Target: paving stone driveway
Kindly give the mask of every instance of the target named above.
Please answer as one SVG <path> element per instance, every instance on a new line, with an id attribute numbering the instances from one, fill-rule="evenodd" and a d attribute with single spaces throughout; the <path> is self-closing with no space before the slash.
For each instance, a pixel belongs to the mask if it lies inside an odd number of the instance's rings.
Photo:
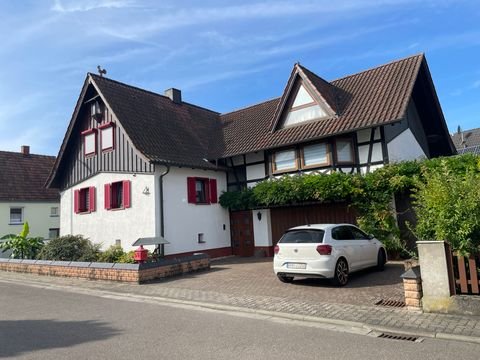
<path id="1" fill-rule="evenodd" d="M 156 287 L 162 284 L 171 288 L 207 291 L 211 291 L 231 296 L 257 296 L 281 298 L 285 300 L 292 299 L 300 300 L 307 302 L 338 303 L 358 305 L 372 305 L 380 299 L 404 300 L 403 291 L 403 284 L 400 276 L 404 271 L 403 262 L 391 262 L 386 265 L 385 271 L 379 272 L 372 270 L 367 270 L 351 275 L 349 282 L 345 287 L 340 288 L 332 286 L 327 280 L 319 279 L 299 279 L 290 284 L 281 283 L 273 273 L 272 258 L 257 259 L 253 258 L 228 258 L 223 260 L 213 261 L 210 271 L 170 279 L 142 285 L 144 287 Z"/>

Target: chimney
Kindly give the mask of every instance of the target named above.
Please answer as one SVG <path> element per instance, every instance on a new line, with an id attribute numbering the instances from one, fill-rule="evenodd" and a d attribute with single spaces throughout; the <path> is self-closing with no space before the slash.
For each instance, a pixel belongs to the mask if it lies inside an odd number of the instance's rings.
<path id="1" fill-rule="evenodd" d="M 24 155 L 29 155 L 30 153 L 30 147 L 26 145 L 22 145 L 21 148 L 21 153 Z"/>
<path id="2" fill-rule="evenodd" d="M 180 90 L 174 88 L 170 88 L 170 89 L 165 90 L 164 94 L 169 98 L 175 103 L 177 104 L 181 104 L 182 103 L 181 92 Z"/>

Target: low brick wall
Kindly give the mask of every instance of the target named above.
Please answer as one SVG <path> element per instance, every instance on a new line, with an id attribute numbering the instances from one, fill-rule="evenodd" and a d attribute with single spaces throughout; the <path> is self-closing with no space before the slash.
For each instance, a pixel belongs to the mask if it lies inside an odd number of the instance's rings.
<path id="1" fill-rule="evenodd" d="M 408 309 L 413 310 L 421 310 L 423 293 L 422 288 L 422 284 L 419 266 L 405 266 L 409 269 L 405 273 L 401 275 L 403 279 L 405 303 Z"/>
<path id="2" fill-rule="evenodd" d="M 28 273 L 42 275 L 81 278 L 95 280 L 104 280 L 141 283 L 152 280 L 174 276 L 210 268 L 210 257 L 204 253 L 195 255 L 173 259 L 166 259 L 158 262 L 139 264 L 108 263 L 88 262 L 49 261 L 41 260 L 0 259 L 0 271 L 6 271 Z"/>

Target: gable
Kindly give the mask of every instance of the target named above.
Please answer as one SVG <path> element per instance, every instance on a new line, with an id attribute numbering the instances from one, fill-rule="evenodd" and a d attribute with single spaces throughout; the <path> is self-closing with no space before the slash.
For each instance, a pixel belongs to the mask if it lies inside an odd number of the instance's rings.
<path id="1" fill-rule="evenodd" d="M 281 129 L 299 125 L 307 122 L 320 120 L 335 117 L 336 112 L 331 100 L 335 97 L 332 86 L 319 77 L 308 71 L 296 63 L 289 79 L 285 90 L 280 100 L 280 104 L 277 108 L 272 120 L 271 130 L 274 131 Z"/>
<path id="2" fill-rule="evenodd" d="M 295 91 L 290 94 L 291 99 L 286 102 L 290 104 L 285 108 L 285 112 L 282 116 L 282 121 L 279 127 L 282 128 L 290 126 L 294 126 L 305 122 L 322 119 L 330 116 L 324 108 L 327 104 L 323 103 L 323 107 L 314 99 L 301 80 L 299 80 L 297 85 Z"/>

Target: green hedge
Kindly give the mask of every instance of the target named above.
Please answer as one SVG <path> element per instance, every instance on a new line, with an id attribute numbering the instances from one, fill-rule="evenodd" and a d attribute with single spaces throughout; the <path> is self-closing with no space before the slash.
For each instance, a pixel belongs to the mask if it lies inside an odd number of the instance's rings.
<path id="1" fill-rule="evenodd" d="M 220 197 L 220 204 L 224 207 L 233 210 L 242 210 L 275 206 L 285 206 L 310 202 L 319 202 L 346 201 L 359 212 L 358 223 L 366 231 L 372 233 L 384 242 L 389 250 L 398 251 L 404 249 L 404 244 L 401 240 L 392 203 L 393 195 L 414 193 L 416 201 L 415 209 L 418 217 L 424 216 L 424 198 L 421 191 L 427 191 L 425 187 L 434 178 L 433 173 L 440 177 L 446 172 L 460 181 L 469 176 L 478 177 L 480 173 L 480 157 L 470 154 L 465 155 L 420 161 L 410 161 L 387 165 L 373 172 L 363 175 L 337 172 L 327 175 L 315 173 L 282 177 L 261 182 L 251 189 L 223 193 Z M 413 230 L 421 238 L 430 237 L 439 237 L 443 232 Z M 467 238 L 474 236 L 477 225 L 472 225 L 466 230 L 461 230 L 468 232 Z M 452 239 L 453 234 L 449 231 L 448 235 L 455 248 L 460 249 L 456 241 Z M 428 228 L 419 217 L 419 222 L 424 228 Z M 468 246 L 470 250 L 476 246 Z M 472 191 L 465 188 L 465 192 Z"/>

